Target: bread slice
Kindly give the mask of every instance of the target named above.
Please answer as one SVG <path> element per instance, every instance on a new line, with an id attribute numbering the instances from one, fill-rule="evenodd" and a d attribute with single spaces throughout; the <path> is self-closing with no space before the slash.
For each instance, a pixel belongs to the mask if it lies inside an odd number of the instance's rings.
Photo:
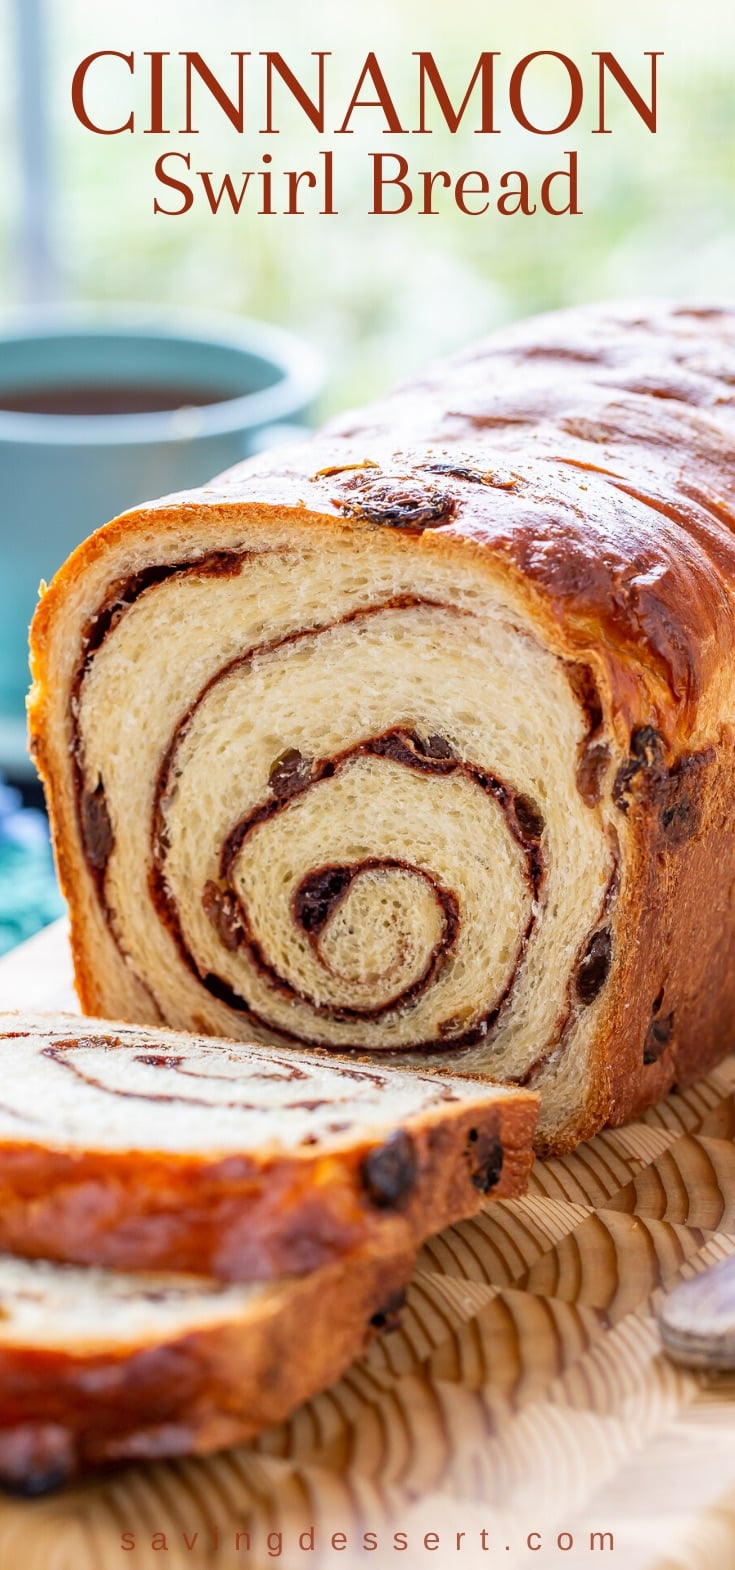
<path id="1" fill-rule="evenodd" d="M 374 1258 L 329 1265 L 304 1277 L 238 1287 L 192 1277 L 126 1274 L 0 1256 L 0 1484 L 27 1494 L 45 1493 L 86 1469 L 123 1461 L 211 1451 L 247 1439 L 286 1416 L 294 1407 L 339 1376 L 379 1328 L 390 1325 L 398 1311 L 412 1266 L 411 1257 Z"/>
<path id="2" fill-rule="evenodd" d="M 310 443 L 261 456 L 200 489 L 135 508 L 80 545 L 43 596 L 32 627 L 31 733 L 51 808 L 61 882 L 69 901 L 79 996 L 86 1011 L 226 1035 L 432 1062 L 541 1090 L 540 1145 L 566 1150 L 607 1122 L 619 1123 L 735 1046 L 735 505 L 735 311 L 725 306 L 633 302 L 560 313 L 513 326 L 363 410 L 343 415 Z"/>
<path id="3" fill-rule="evenodd" d="M 15 1014 L 0 1017 L 0 1248 L 27 1256 L 131 1270 L 182 1270 L 238 1281 L 302 1273 L 342 1258 L 415 1249 L 425 1236 L 477 1210 L 488 1197 L 518 1195 L 527 1183 L 538 1104 L 534 1094 L 435 1074 L 238 1043 L 73 1017 Z"/>

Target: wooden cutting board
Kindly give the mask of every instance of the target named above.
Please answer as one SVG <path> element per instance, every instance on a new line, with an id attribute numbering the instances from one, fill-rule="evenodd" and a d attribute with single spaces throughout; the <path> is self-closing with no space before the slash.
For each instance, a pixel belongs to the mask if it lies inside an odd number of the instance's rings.
<path id="1" fill-rule="evenodd" d="M 735 1252 L 735 1057 L 683 1094 L 673 1096 L 635 1125 L 600 1135 L 569 1158 L 536 1164 L 525 1200 L 491 1204 L 484 1213 L 430 1241 L 420 1258 L 402 1328 L 378 1341 L 338 1384 L 253 1444 L 210 1459 L 137 1467 L 32 1504 L 0 1497 L 0 1570 L 181 1570 L 265 1569 L 322 1570 L 360 1565 L 386 1570 L 607 1566 L 612 1570 L 735 1570 L 735 1378 L 677 1370 L 661 1353 L 655 1307 L 676 1282 Z M 75 1008 L 65 930 L 61 922 L 0 962 L 0 1007 Z M 134 1548 L 123 1548 L 123 1533 L 133 1534 Z"/>

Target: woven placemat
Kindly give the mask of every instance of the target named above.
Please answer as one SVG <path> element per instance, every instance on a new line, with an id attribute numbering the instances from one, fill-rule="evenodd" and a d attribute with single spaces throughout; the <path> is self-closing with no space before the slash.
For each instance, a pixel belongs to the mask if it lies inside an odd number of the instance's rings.
<path id="1" fill-rule="evenodd" d="M 119 1570 L 125 1566 L 207 1570 L 278 1565 L 284 1570 L 330 1570 L 351 1565 L 472 1569 L 606 1565 L 631 1570 L 730 1570 L 735 1566 L 735 1380 L 676 1369 L 661 1352 L 655 1316 L 662 1295 L 680 1280 L 735 1251 L 735 1062 L 733 1057 L 682 1095 L 674 1095 L 635 1125 L 603 1133 L 570 1157 L 535 1165 L 526 1199 L 489 1205 L 481 1215 L 434 1238 L 422 1251 L 401 1329 L 379 1339 L 343 1379 L 254 1443 L 209 1459 L 134 1467 L 43 1501 L 0 1501 L 0 1570 Z M 69 1006 L 69 961 L 61 925 L 0 963 L 1 1006 Z"/>

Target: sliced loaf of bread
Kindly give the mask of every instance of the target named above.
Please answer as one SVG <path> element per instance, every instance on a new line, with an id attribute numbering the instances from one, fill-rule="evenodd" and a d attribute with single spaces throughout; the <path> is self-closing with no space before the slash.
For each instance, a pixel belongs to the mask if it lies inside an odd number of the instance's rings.
<path id="1" fill-rule="evenodd" d="M 306 1276 L 244 1286 L 161 1274 L 132 1275 L 0 1256 L 0 1485 L 28 1494 L 48 1492 L 88 1469 L 123 1461 L 212 1451 L 246 1439 L 283 1418 L 302 1401 L 338 1377 L 361 1351 L 374 1330 L 389 1326 L 400 1308 L 412 1257 L 368 1258 L 326 1266 Z"/>
<path id="2" fill-rule="evenodd" d="M 300 1274 L 346 1258 L 414 1250 L 426 1236 L 479 1209 L 488 1196 L 512 1197 L 524 1191 L 539 1103 L 531 1092 L 319 1053 L 255 1046 L 69 1016 L 15 1015 L 0 1016 L 0 1249 L 28 1257 L 136 1271 L 175 1270 L 239 1281 Z"/>
<path id="3" fill-rule="evenodd" d="M 69 903 L 77 987 L 85 1011 L 233 1037 L 364 1052 L 535 1087 L 541 1095 L 538 1148 L 558 1154 L 639 1112 L 735 1050 L 735 309 L 719 302 L 595 304 L 518 323 L 427 370 L 368 408 L 346 411 L 311 441 L 259 455 L 200 488 L 134 508 L 82 542 L 41 597 L 31 632 L 30 740 L 47 791 L 61 885 Z"/>

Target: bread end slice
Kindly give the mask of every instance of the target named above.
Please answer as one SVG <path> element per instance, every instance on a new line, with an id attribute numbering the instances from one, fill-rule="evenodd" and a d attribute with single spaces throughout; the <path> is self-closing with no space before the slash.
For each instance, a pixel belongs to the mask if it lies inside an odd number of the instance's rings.
<path id="1" fill-rule="evenodd" d="M 27 1496 L 44 1494 L 89 1470 L 123 1462 L 209 1452 L 243 1441 L 285 1418 L 300 1403 L 339 1377 L 376 1331 L 394 1321 L 414 1259 L 401 1255 L 335 1264 L 301 1278 L 247 1286 L 230 1286 L 204 1279 L 166 1275 L 128 1275 L 0 1256 L 0 1486 Z"/>

